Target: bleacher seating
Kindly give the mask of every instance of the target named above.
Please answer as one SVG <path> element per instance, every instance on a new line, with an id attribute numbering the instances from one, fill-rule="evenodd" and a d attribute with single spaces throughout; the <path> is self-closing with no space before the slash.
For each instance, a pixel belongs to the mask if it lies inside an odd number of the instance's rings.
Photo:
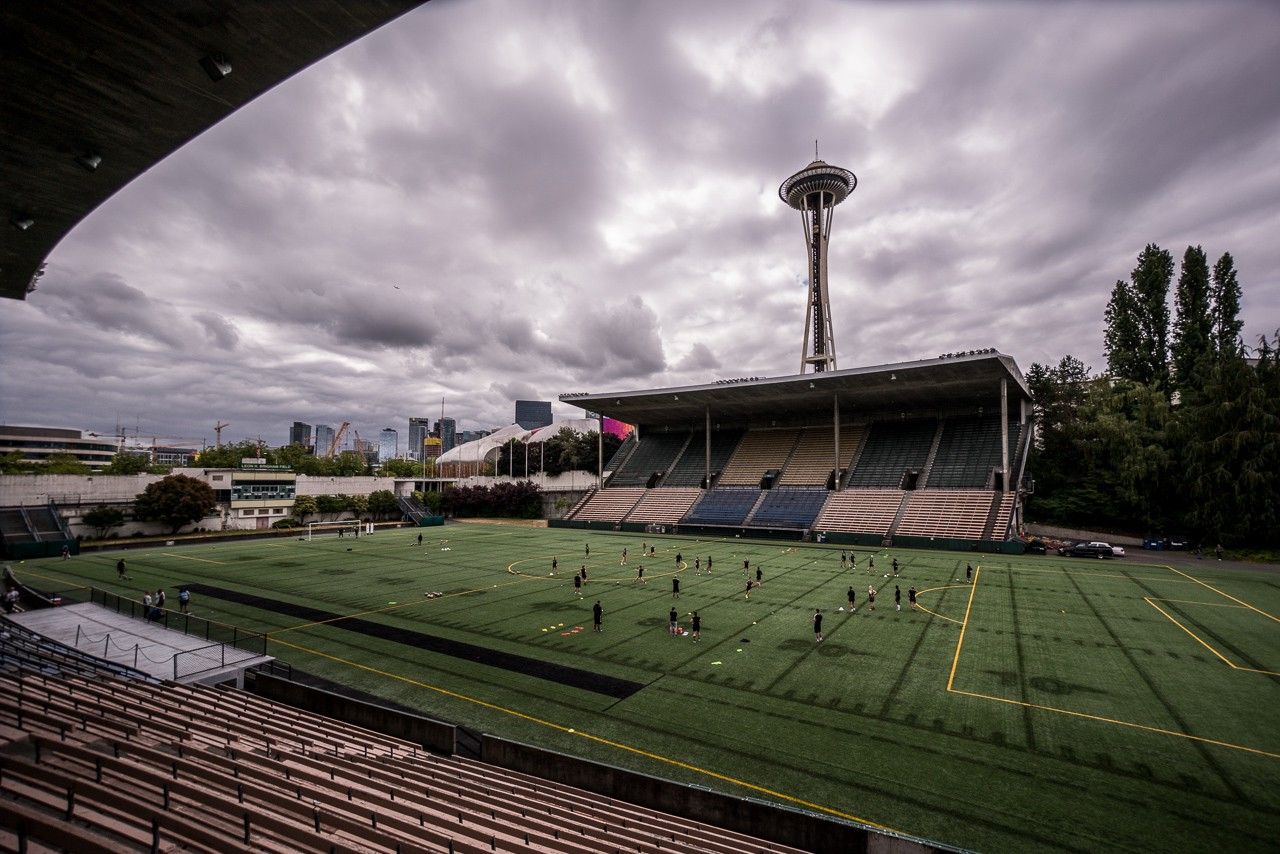
<path id="1" fill-rule="evenodd" d="M 619 522 L 633 509 L 647 491 L 642 487 L 612 487 L 594 492 L 571 518 L 578 521 L 600 521 Z"/>
<path id="2" fill-rule="evenodd" d="M 680 521 L 703 493 L 699 488 L 662 488 L 650 489 L 626 518 L 627 522 L 670 525 Z"/>
<path id="3" fill-rule="evenodd" d="M 26 508 L 32 526 L 39 540 L 59 540 L 68 538 L 69 534 L 63 521 L 52 507 L 47 505 Z"/>
<path id="4" fill-rule="evenodd" d="M 781 528 L 808 528 L 821 510 L 828 496 L 826 488 L 793 488 L 779 487 L 766 491 L 765 496 L 756 510 L 747 521 L 748 527 Z"/>
<path id="5" fill-rule="evenodd" d="M 34 534 L 28 527 L 21 508 L 13 507 L 0 508 L 0 535 L 6 543 L 10 544 L 31 542 L 35 540 Z"/>
<path id="6" fill-rule="evenodd" d="M 936 455 L 925 486 L 929 488 L 991 488 L 991 469 L 1001 466 L 1000 433 L 1000 419 L 997 413 L 993 416 L 966 416 L 946 419 Z"/>
<path id="7" fill-rule="evenodd" d="M 705 431 L 695 431 L 686 449 L 661 482 L 662 487 L 699 487 L 705 475 L 706 463 Z M 739 443 L 743 435 L 741 430 L 712 430 L 711 437 L 710 470 L 713 477 L 724 469 Z"/>
<path id="8" fill-rule="evenodd" d="M 396 851 L 409 850 L 438 852 L 549 851 L 589 854 L 600 851 L 795 851 L 789 848 L 473 760 L 430 753 L 417 745 L 231 689 L 147 683 L 135 680 L 42 675 L 25 671 L 0 674 L 0 747 L 6 756 L 0 782 L 0 846 L 7 850 L 109 852 L 132 850 Z"/>
<path id="9" fill-rule="evenodd" d="M 49 675 L 76 675 L 89 677 L 118 675 L 141 679 L 150 679 L 147 675 L 132 668 L 92 656 L 84 652 L 48 639 L 27 629 L 12 621 L 0 618 L 0 671 L 10 672 L 27 671 Z"/>
<path id="10" fill-rule="evenodd" d="M 700 500 L 696 503 L 683 520 L 685 524 L 736 526 L 742 525 L 760 496 L 760 490 L 751 488 L 718 488 L 704 492 Z"/>
<path id="11" fill-rule="evenodd" d="M 822 510 L 813 526 L 814 530 L 876 534 L 882 536 L 887 535 L 900 506 L 904 493 L 897 489 L 848 489 L 841 492 L 830 493 Z"/>
<path id="12" fill-rule="evenodd" d="M 729 462 L 724 469 L 716 486 L 757 486 L 768 470 L 782 469 L 796 444 L 799 432 L 796 428 L 785 429 L 751 430 L 746 432 Z"/>
<path id="13" fill-rule="evenodd" d="M 604 466 L 604 471 L 609 472 L 614 471 L 622 465 L 637 446 L 636 435 L 634 431 L 625 437 L 623 441 L 611 456 Z"/>
<path id="14" fill-rule="evenodd" d="M 925 489 L 908 493 L 906 510 L 893 535 L 943 537 L 967 539 L 981 539 L 985 537 L 986 524 L 996 493 L 988 490 L 935 490 Z"/>
<path id="15" fill-rule="evenodd" d="M 830 427 L 811 427 L 804 430 L 778 482 L 779 486 L 806 486 L 825 487 L 832 471 L 835 467 L 833 431 Z M 840 438 L 840 468 L 846 470 L 861 440 L 863 428 L 842 424 Z"/>
<path id="16" fill-rule="evenodd" d="M 848 486 L 856 488 L 901 488 L 904 474 L 909 468 L 923 472 L 938 424 L 935 419 L 904 421 L 876 422 L 872 427 L 856 466 L 848 479 Z"/>
<path id="17" fill-rule="evenodd" d="M 990 531 L 986 532 L 985 538 L 999 541 L 1003 541 L 1009 537 L 1009 527 L 1016 498 L 1016 493 L 1008 492 L 1001 495 L 999 508 L 996 513 L 995 520 Z"/>
<path id="18" fill-rule="evenodd" d="M 641 437 L 634 452 L 611 476 L 608 483 L 610 487 L 633 486 L 645 486 L 655 472 L 667 472 L 672 466 L 677 456 L 688 440 L 690 435 L 686 430 L 669 433 L 650 433 Z"/>

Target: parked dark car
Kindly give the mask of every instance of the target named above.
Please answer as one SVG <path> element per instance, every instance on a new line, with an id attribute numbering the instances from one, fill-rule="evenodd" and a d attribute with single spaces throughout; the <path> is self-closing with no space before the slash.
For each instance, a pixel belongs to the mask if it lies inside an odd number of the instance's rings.
<path id="1" fill-rule="evenodd" d="M 1063 548 L 1060 553 L 1075 557 L 1094 557 L 1100 559 L 1107 559 L 1123 555 L 1123 550 L 1118 554 L 1110 544 L 1094 541 L 1089 542 L 1079 542 Z"/>
<path id="2" fill-rule="evenodd" d="M 1026 554 L 1032 554 L 1045 555 L 1048 551 L 1048 546 L 1043 540 L 1037 539 L 1032 539 L 1024 543 L 1024 550 Z"/>

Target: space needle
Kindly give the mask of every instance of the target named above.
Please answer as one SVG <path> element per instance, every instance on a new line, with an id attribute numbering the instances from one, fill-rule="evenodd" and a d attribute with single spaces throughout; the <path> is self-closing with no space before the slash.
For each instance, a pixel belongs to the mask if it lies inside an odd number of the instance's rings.
<path id="1" fill-rule="evenodd" d="M 779 197 L 791 207 L 801 212 L 809 263 L 809 293 L 800 374 L 804 374 L 807 365 L 814 373 L 837 369 L 828 290 L 828 246 L 834 207 L 844 201 L 857 186 L 857 178 L 852 172 L 826 163 L 818 158 L 815 143 L 815 160 L 783 182 L 779 189 Z"/>

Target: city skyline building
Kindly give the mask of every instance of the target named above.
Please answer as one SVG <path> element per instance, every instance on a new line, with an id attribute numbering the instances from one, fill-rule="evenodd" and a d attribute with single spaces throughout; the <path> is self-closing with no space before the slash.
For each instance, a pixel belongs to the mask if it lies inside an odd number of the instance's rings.
<path id="1" fill-rule="evenodd" d="M 436 420 L 434 434 L 441 439 L 441 453 L 447 452 L 457 445 L 457 428 L 455 419 L 448 417 L 444 417 Z"/>
<path id="2" fill-rule="evenodd" d="M 334 428 L 326 424 L 316 424 L 314 434 L 315 442 L 314 446 L 316 455 L 321 456 L 327 453 L 329 446 L 333 442 L 335 434 Z"/>
<path id="3" fill-rule="evenodd" d="M 303 422 L 295 421 L 290 429 L 289 436 L 289 444 L 297 444 L 308 448 L 311 444 L 312 430 L 312 425 Z"/>
<path id="4" fill-rule="evenodd" d="M 423 457 L 424 442 L 430 433 L 430 418 L 409 417 L 408 421 L 409 427 L 408 435 L 407 456 L 411 459 L 421 461 Z"/>
<path id="5" fill-rule="evenodd" d="M 550 425 L 552 421 L 552 406 L 551 401 L 515 400 L 514 422 L 525 429 L 530 430 Z"/>
<path id="6" fill-rule="evenodd" d="M 397 458 L 399 452 L 398 439 L 398 432 L 393 428 L 387 427 L 382 429 L 379 435 L 378 452 L 378 462 L 385 462 L 389 460 Z"/>

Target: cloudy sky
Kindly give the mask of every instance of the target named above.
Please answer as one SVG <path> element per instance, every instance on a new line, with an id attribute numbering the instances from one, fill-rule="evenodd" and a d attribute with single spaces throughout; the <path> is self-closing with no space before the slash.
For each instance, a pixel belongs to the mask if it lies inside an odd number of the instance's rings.
<path id="1" fill-rule="evenodd" d="M 797 372 L 805 305 L 804 252 L 799 217 L 776 198 L 778 183 L 811 160 L 816 137 L 823 159 L 858 173 L 859 188 L 836 212 L 829 276 L 840 367 L 924 358 L 955 350 L 994 346 L 1026 367 L 1071 353 L 1102 368 L 1101 318 L 1110 288 L 1147 242 L 1235 255 L 1243 284 L 1246 340 L 1280 324 L 1280 4 L 1257 2 L 1068 3 L 596 2 L 541 0 L 435 0 L 279 86 L 168 158 L 91 215 L 56 249 L 37 293 L 0 311 L 0 421 L 114 431 L 117 418 L 146 434 L 211 439 L 214 419 L 232 422 L 224 437 L 285 442 L 290 421 L 353 423 L 364 435 L 445 409 L 466 428 L 509 423 L 514 399 Z M 581 412 L 556 403 L 558 418 Z"/>

